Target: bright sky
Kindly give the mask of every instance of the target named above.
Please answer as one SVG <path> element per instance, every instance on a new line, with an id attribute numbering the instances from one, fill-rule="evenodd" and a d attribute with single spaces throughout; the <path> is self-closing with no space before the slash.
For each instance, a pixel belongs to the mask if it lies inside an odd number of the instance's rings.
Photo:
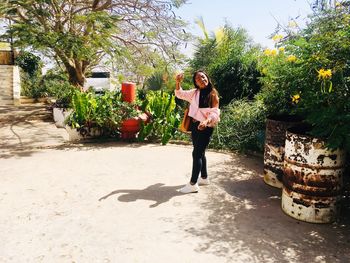
<path id="1" fill-rule="evenodd" d="M 297 21 L 299 25 L 303 25 L 306 19 L 307 15 L 312 13 L 310 6 L 310 0 L 248 0 L 244 1 L 236 0 L 188 0 L 188 3 L 176 11 L 176 14 L 186 21 L 190 23 L 189 28 L 190 32 L 201 37 L 203 36 L 201 29 L 194 23 L 195 19 L 202 15 L 207 31 L 211 33 L 224 25 L 226 20 L 235 28 L 240 26 L 246 29 L 255 43 L 259 43 L 264 47 L 273 47 L 273 42 L 269 37 L 274 31 L 277 25 L 277 21 L 283 25 L 287 26 L 291 18 L 299 17 Z M 192 49 L 190 45 L 185 52 L 191 55 Z"/>

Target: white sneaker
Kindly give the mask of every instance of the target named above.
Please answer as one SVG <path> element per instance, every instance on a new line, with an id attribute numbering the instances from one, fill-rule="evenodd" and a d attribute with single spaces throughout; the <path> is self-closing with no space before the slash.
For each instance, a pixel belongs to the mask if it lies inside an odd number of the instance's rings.
<path id="1" fill-rule="evenodd" d="M 199 187 L 198 184 L 192 185 L 189 183 L 187 184 L 182 188 L 179 191 L 182 193 L 196 193 L 199 191 Z"/>
<path id="2" fill-rule="evenodd" d="M 200 185 L 203 185 L 201 186 L 205 185 L 209 185 L 210 183 L 209 178 L 205 178 L 205 179 L 201 177 L 199 177 L 197 182 L 199 186 Z"/>

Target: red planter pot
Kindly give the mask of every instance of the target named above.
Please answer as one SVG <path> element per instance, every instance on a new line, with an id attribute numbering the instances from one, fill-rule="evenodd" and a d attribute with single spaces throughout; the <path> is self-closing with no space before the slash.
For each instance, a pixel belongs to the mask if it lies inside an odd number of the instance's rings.
<path id="1" fill-rule="evenodd" d="M 133 119 L 128 119 L 123 121 L 121 127 L 121 138 L 124 139 L 135 139 L 137 134 L 140 130 L 141 127 L 140 122 L 141 120 L 138 118 L 131 118 Z"/>
<path id="2" fill-rule="evenodd" d="M 122 97 L 123 101 L 131 103 L 135 101 L 136 97 L 136 84 L 132 82 L 123 82 L 121 91 L 122 93 Z"/>

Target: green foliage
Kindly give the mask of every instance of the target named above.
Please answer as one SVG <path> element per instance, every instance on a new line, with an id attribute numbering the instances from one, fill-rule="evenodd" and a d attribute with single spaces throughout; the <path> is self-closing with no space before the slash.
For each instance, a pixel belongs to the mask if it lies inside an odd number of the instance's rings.
<path id="1" fill-rule="evenodd" d="M 53 1 L 12 0 L 10 1 L 0 1 L 0 17 L 13 21 L 3 37 L 7 38 L 11 36 L 14 41 L 14 45 L 18 47 L 30 47 L 43 53 L 48 57 L 53 58 L 66 68 L 70 83 L 75 86 L 80 87 L 84 84 L 84 75 L 97 65 L 112 60 L 114 65 L 118 65 L 118 70 L 131 64 L 138 70 L 137 75 L 140 76 L 139 72 L 149 72 L 154 60 L 155 55 L 169 61 L 179 57 L 179 44 L 190 36 L 183 29 L 185 22 L 175 15 L 174 10 L 186 2 L 182 0 L 146 1 L 129 0 L 127 4 L 117 4 L 113 1 L 65 1 L 61 0 Z"/>
<path id="2" fill-rule="evenodd" d="M 20 72 L 21 86 L 21 96 L 27 96 L 27 97 L 36 99 L 38 98 L 47 96 L 47 91 L 40 86 L 39 84 L 39 80 L 36 78 L 32 78 L 26 73 L 22 71 Z"/>
<path id="3" fill-rule="evenodd" d="M 76 88 L 70 84 L 66 75 L 62 72 L 58 71 L 54 69 L 49 69 L 46 73 L 42 78 L 40 82 L 40 84 L 43 88 L 43 89 L 47 91 L 49 97 L 50 96 L 56 98 L 56 101 L 53 106 L 55 107 L 64 108 L 68 108 L 71 102 L 71 99 Z"/>
<path id="4" fill-rule="evenodd" d="M 305 77 L 305 82 L 302 87 L 300 103 L 297 110 L 301 114 L 306 114 L 308 122 L 313 126 L 312 135 L 326 139 L 330 148 L 344 147 L 350 151 L 350 124 L 349 120 L 350 110 L 350 21 L 350 16 L 348 9 L 339 7 L 339 9 L 322 12 L 315 16 L 306 30 L 301 33 L 300 37 L 296 40 L 290 40 L 286 46 L 293 50 L 301 60 L 301 76 Z M 331 76 L 322 75 L 321 69 L 330 70 Z M 325 89 L 324 85 L 327 81 L 333 85 Z"/>
<path id="5" fill-rule="evenodd" d="M 222 108 L 221 116 L 221 120 L 215 130 L 210 145 L 210 147 L 222 149 L 226 149 L 238 151 L 256 150 L 262 152 L 264 145 L 264 134 L 266 113 L 264 106 L 261 102 L 257 101 L 238 100 L 234 101 Z"/>
<path id="6" fill-rule="evenodd" d="M 173 91 L 173 90 L 175 86 L 175 78 L 171 76 L 175 75 L 176 74 L 171 71 L 170 73 L 167 69 L 163 70 L 159 70 L 154 72 L 150 77 L 146 79 L 145 84 L 145 88 L 148 90 L 152 90 L 154 91 L 158 90 Z"/>
<path id="7" fill-rule="evenodd" d="M 115 136 L 119 133 L 120 126 L 122 121 L 131 118 L 138 116 L 140 112 L 137 105 L 125 102 L 122 101 L 120 92 L 111 92 L 107 91 L 102 95 L 97 95 L 92 92 L 82 92 L 75 90 L 72 98 L 71 105 L 73 111 L 69 116 L 67 122 L 68 125 L 83 132 L 87 129 L 94 127 L 98 128 L 104 135 Z"/>
<path id="8" fill-rule="evenodd" d="M 72 99 L 72 105 L 73 113 L 69 116 L 69 120 L 68 124 L 74 128 L 80 128 L 80 127 L 85 125 L 89 127 L 91 127 L 94 119 L 93 115 L 96 111 L 97 105 L 96 101 L 96 97 L 91 93 L 85 93 L 77 91 L 73 94 Z"/>
<path id="9" fill-rule="evenodd" d="M 20 77 L 21 75 L 21 94 L 33 98 L 38 98 L 42 97 L 47 96 L 47 90 L 41 84 L 40 86 L 40 81 L 42 76 L 41 72 L 42 66 L 42 62 L 40 58 L 32 53 L 25 51 L 21 51 L 15 60 L 15 64 L 21 68 Z"/>
<path id="10" fill-rule="evenodd" d="M 256 93 L 260 90 L 261 86 L 258 81 L 259 73 L 256 67 L 255 61 L 247 65 L 243 64 L 242 61 L 232 59 L 221 63 L 216 64 L 210 71 L 210 75 L 215 82 L 218 90 L 221 97 L 220 102 L 222 105 L 226 105 L 234 99 L 241 99 L 243 98 L 252 99 Z"/>
<path id="11" fill-rule="evenodd" d="M 350 151 L 350 124 L 349 120 L 350 108 L 350 33 L 350 16 L 348 7 L 340 5 L 333 9 L 322 9 L 313 16 L 306 28 L 297 34 L 289 35 L 278 45 L 285 48 L 285 53 L 296 58 L 292 63 L 284 54 L 283 59 L 279 60 L 282 55 L 276 55 L 271 60 L 271 52 L 268 56 L 270 60 L 263 72 L 264 94 L 259 94 L 258 98 L 262 98 L 270 111 L 296 113 L 305 117 L 307 122 L 312 126 L 311 135 L 325 139 L 330 148 L 344 147 Z M 269 106 L 275 99 L 276 103 L 273 107 Z M 278 94 L 274 94 L 277 90 Z"/>
<path id="12" fill-rule="evenodd" d="M 273 115 L 294 114 L 296 107 L 296 103 L 293 103 L 292 98 L 295 95 L 300 94 L 300 88 L 303 84 L 305 80 L 304 78 L 296 78 L 295 76 L 299 74 L 300 70 L 299 65 L 300 61 L 293 55 L 291 55 L 289 51 L 267 49 L 259 58 L 259 68 L 262 73 L 260 80 L 260 82 L 264 85 L 260 92 L 256 95 L 256 98 L 264 103 L 268 115 Z"/>
<path id="13" fill-rule="evenodd" d="M 161 90 L 164 86 L 164 77 L 163 79 L 164 73 L 160 72 L 155 72 L 154 74 L 147 79 L 145 83 L 145 87 L 149 90 Z"/>
<path id="14" fill-rule="evenodd" d="M 161 140 L 161 143 L 164 145 L 174 136 L 180 123 L 180 116 L 175 110 L 176 106 L 175 99 L 173 94 L 169 94 L 163 90 L 159 91 L 152 91 L 148 92 L 146 100 L 147 102 L 145 109 L 151 115 L 151 119 L 149 123 L 143 124 L 138 137 L 140 141 L 147 139 L 151 141 L 156 140 Z"/>
<path id="15" fill-rule="evenodd" d="M 245 30 L 241 28 L 235 29 L 226 24 L 223 29 L 217 32 L 216 36 L 209 37 L 208 39 L 199 39 L 194 58 L 189 62 L 193 70 L 202 69 L 206 70 L 218 90 L 221 97 L 220 104 L 227 105 L 231 100 L 236 99 L 245 98 L 252 99 L 255 94 L 260 90 L 261 86 L 258 80 L 260 74 L 257 68 L 257 55 L 259 50 L 258 46 L 254 46 L 251 41 Z"/>
<path id="16" fill-rule="evenodd" d="M 15 64 L 19 66 L 24 72 L 28 74 L 31 78 L 39 76 L 41 73 L 42 66 L 42 62 L 40 58 L 32 53 L 25 51 L 21 51 L 17 57 L 15 59 Z"/>

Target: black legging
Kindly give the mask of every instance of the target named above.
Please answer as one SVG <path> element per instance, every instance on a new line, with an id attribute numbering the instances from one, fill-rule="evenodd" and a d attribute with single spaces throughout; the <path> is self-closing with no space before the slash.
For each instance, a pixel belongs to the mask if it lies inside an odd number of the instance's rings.
<path id="1" fill-rule="evenodd" d="M 207 127 L 203 130 L 198 130 L 198 128 L 199 122 L 192 122 L 191 125 L 191 134 L 193 146 L 193 150 L 192 154 L 193 160 L 192 170 L 191 183 L 194 184 L 197 182 L 200 172 L 202 178 L 207 178 L 208 174 L 207 173 L 207 164 L 205 155 L 205 151 L 210 141 L 211 136 L 213 132 L 213 128 Z"/>

